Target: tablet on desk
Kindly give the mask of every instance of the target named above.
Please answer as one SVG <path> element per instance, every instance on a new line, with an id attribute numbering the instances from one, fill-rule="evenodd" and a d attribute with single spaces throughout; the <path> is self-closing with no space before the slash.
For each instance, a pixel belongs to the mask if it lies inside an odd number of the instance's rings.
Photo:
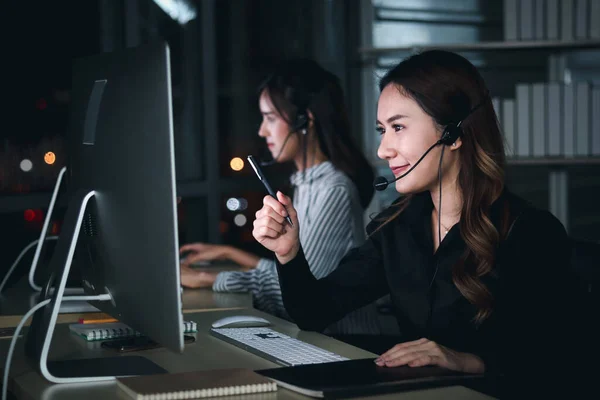
<path id="1" fill-rule="evenodd" d="M 402 366 L 398 367 L 379 367 L 374 362 L 374 358 L 335 362 L 259 370 L 255 371 L 269 378 L 282 387 L 313 397 L 342 398 L 390 392 L 396 392 L 415 389 L 459 384 L 474 378 L 482 378 L 483 375 L 469 374 L 435 366 L 415 367 Z"/>

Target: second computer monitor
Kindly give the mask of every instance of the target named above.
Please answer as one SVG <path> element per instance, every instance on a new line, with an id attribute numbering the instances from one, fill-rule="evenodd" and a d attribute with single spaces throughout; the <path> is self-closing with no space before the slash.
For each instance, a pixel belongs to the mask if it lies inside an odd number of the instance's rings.
<path id="1" fill-rule="evenodd" d="M 49 283 L 57 287 L 63 280 L 63 268 L 72 247 L 69 243 L 77 233 L 76 225 L 81 227 L 72 267 L 81 269 L 84 288 L 87 294 L 110 294 L 112 301 L 94 302 L 95 306 L 171 350 L 182 353 L 184 347 L 179 264 L 170 68 L 168 45 L 163 42 L 77 60 L 74 64 L 71 99 L 68 175 L 68 186 L 71 198 L 51 266 L 59 279 Z M 62 294 L 55 295 L 50 305 L 36 314 L 28 340 L 28 356 L 44 360 L 56 315 L 54 305 Z M 84 213 L 77 211 L 89 199 Z M 75 221 L 83 216 L 81 225 Z M 82 195 L 93 192 L 92 197 Z"/>
<path id="2" fill-rule="evenodd" d="M 183 342 L 175 184 L 173 129 L 169 53 L 167 44 L 160 43 L 79 60 L 74 64 L 72 102 L 69 174 L 69 186 L 94 190 L 96 194 L 87 209 L 80 237 L 76 260 L 82 274 L 84 289 L 91 294 L 110 293 L 115 303 L 100 302 L 94 305 L 174 351 L 183 351 Z"/>

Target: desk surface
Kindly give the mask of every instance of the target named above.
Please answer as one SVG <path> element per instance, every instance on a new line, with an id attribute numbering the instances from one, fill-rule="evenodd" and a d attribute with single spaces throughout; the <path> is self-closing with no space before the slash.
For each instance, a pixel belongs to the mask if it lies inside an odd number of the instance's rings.
<path id="1" fill-rule="evenodd" d="M 182 295 L 183 314 L 224 309 L 252 308 L 252 296 L 248 293 L 218 293 L 208 289 L 184 289 Z M 13 287 L 7 290 L 6 293 L 0 295 L 0 328 L 5 327 L 13 327 L 17 325 L 24 314 L 38 302 L 38 292 L 33 291 L 29 286 L 26 278 L 24 278 Z M 89 316 L 89 311 L 85 311 L 76 307 L 68 308 L 66 313 L 60 313 L 58 323 L 72 323 L 77 322 L 80 317 Z M 65 305 L 69 307 L 68 301 Z"/>
<path id="2" fill-rule="evenodd" d="M 248 314 L 265 317 L 274 323 L 273 329 L 352 359 L 374 357 L 375 355 L 318 333 L 301 331 L 293 324 L 253 309 L 237 310 L 223 310 L 188 314 L 187 318 L 197 322 L 199 331 L 196 342 L 187 345 L 183 354 L 176 354 L 164 349 L 156 349 L 135 353 L 146 357 L 170 372 L 179 372 L 208 369 L 215 369 L 239 367 L 254 369 L 272 368 L 278 365 L 209 335 L 210 324 L 215 320 L 229 315 Z M 32 369 L 25 359 L 23 352 L 23 339 L 19 339 L 10 371 L 11 378 L 8 388 L 20 399 L 56 399 L 67 400 L 84 398 L 88 400 L 119 398 L 115 382 L 106 382 L 98 384 L 68 384 L 54 385 L 48 382 Z M 68 332 L 68 324 L 59 324 L 57 328 L 50 353 L 50 359 L 54 360 L 93 357 L 114 356 L 113 352 L 101 348 L 98 342 L 89 343 Z M 379 399 L 440 399 L 444 398 L 479 399 L 492 399 L 490 397 L 460 386 L 456 386 L 376 396 L 372 397 Z M 304 399 L 307 397 L 280 387 L 276 393 L 257 394 L 243 397 L 245 399 Z M 0 340 L 0 359 L 5 359 L 8 350 L 9 340 Z M 231 395 L 230 399 L 243 398 Z M 123 355 L 124 361 L 127 355 Z"/>

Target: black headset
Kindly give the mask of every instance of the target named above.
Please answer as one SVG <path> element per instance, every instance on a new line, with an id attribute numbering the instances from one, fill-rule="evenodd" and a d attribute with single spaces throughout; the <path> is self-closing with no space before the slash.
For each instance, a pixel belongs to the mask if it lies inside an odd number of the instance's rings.
<path id="1" fill-rule="evenodd" d="M 448 145 L 452 145 L 457 139 L 461 137 L 463 133 L 461 126 L 462 120 L 456 124 L 452 123 L 446 126 L 444 131 L 441 136 L 439 140 L 439 144 Z"/>
<path id="2" fill-rule="evenodd" d="M 309 120 L 306 108 L 305 110 L 299 110 L 297 114 L 294 122 L 292 125 L 292 131 L 289 133 L 300 132 L 304 135 L 308 134 L 307 133 Z"/>

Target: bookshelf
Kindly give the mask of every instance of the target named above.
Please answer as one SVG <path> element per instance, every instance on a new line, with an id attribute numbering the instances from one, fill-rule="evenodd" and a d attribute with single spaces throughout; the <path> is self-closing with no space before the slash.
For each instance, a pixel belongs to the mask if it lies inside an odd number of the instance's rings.
<path id="1" fill-rule="evenodd" d="M 579 165 L 600 165 L 600 157 L 589 157 L 567 158 L 539 157 L 533 157 L 529 158 L 507 158 L 507 166 L 556 166 L 565 167 Z"/>
<path id="2" fill-rule="evenodd" d="M 374 56 L 378 57 L 398 53 L 416 53 L 429 50 L 444 50 L 456 52 L 515 51 L 521 50 L 532 51 L 545 51 L 558 52 L 600 48 L 600 40 L 596 39 L 582 39 L 571 41 L 547 40 L 519 41 L 497 41 L 466 43 L 443 44 L 437 45 L 417 44 L 398 47 L 360 47 L 357 52 L 364 56 Z"/>
<path id="3" fill-rule="evenodd" d="M 506 158 L 507 166 L 534 166 L 557 167 L 565 167 L 587 165 L 600 165 L 600 157 L 579 157 L 573 158 L 551 157 L 529 157 L 525 158 L 511 157 Z M 384 168 L 388 167 L 388 163 L 386 161 L 378 159 L 374 164 L 375 167 L 380 168 Z"/>

